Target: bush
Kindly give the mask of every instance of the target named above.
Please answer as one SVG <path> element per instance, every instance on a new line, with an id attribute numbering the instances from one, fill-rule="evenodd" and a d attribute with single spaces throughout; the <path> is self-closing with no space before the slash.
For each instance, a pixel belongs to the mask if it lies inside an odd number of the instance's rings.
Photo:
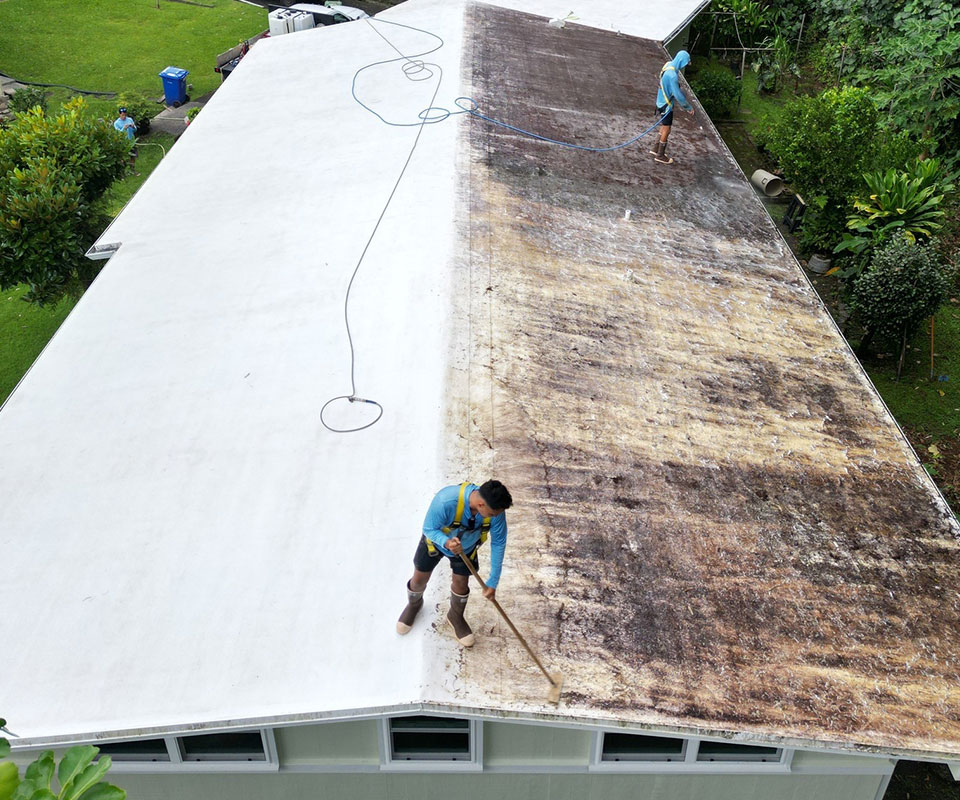
<path id="1" fill-rule="evenodd" d="M 741 86 L 739 79 L 727 68 L 714 63 L 702 69 L 691 80 L 691 85 L 697 97 L 711 118 L 728 117 L 732 111 L 735 103 L 740 94 Z"/>
<path id="2" fill-rule="evenodd" d="M 46 109 L 46 96 L 43 90 L 37 87 L 24 87 L 16 91 L 10 98 L 8 104 L 8 108 L 12 113 L 17 114 L 23 113 L 33 108 L 39 106 L 44 112 Z"/>
<path id="3" fill-rule="evenodd" d="M 146 95 L 134 93 L 123 93 L 116 98 L 117 108 L 126 107 L 129 115 L 137 125 L 137 136 L 149 134 L 151 122 L 151 117 L 158 113 L 159 109 L 157 103 Z"/>
<path id="4" fill-rule="evenodd" d="M 873 163 L 879 115 L 869 95 L 864 89 L 829 89 L 814 97 L 800 97 L 785 104 L 782 115 L 767 123 L 761 137 L 766 148 L 778 161 L 787 178 L 803 196 L 819 221 L 818 246 L 831 249 L 839 242 L 845 226 L 845 216 L 850 197 L 861 188 L 865 164 Z"/>
<path id="5" fill-rule="evenodd" d="M 866 332 L 858 350 L 863 354 L 875 339 L 898 350 L 901 354 L 901 361 L 906 344 L 918 330 L 921 323 L 936 312 L 947 296 L 950 285 L 945 264 L 934 248 L 925 245 L 911 244 L 905 238 L 896 238 L 878 248 L 870 262 L 870 267 L 854 282 L 850 306 L 857 312 Z"/>
<path id="6" fill-rule="evenodd" d="M 63 294 L 81 292 L 95 275 L 97 266 L 83 255 L 104 226 L 100 199 L 114 180 L 123 174 L 130 151 L 129 141 L 114 130 L 111 124 L 90 119 L 84 99 L 77 97 L 68 102 L 57 116 L 48 116 L 37 108 L 16 116 L 11 124 L 0 131 L 0 289 L 6 290 L 21 283 L 29 284 L 28 300 L 41 305 L 58 300 Z"/>

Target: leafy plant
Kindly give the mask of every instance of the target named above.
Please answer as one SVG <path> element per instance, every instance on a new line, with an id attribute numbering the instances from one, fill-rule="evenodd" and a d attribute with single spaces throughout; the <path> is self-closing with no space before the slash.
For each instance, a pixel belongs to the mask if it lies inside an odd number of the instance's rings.
<path id="1" fill-rule="evenodd" d="M 25 298 L 39 305 L 55 301 L 67 293 L 79 294 L 96 274 L 96 266 L 83 254 L 105 225 L 100 199 L 114 180 L 123 174 L 129 155 L 129 141 L 116 133 L 111 124 L 91 119 L 83 98 L 74 98 L 64 105 L 57 116 L 48 116 L 37 107 L 16 117 L 10 125 L 0 131 L 0 289 L 6 290 L 24 282 L 31 287 Z"/>
<path id="2" fill-rule="evenodd" d="M 137 126 L 137 135 L 142 136 L 149 133 L 151 125 L 151 117 L 160 111 L 157 103 L 145 95 L 136 93 L 122 93 L 116 99 L 117 107 L 125 107 Z"/>
<path id="3" fill-rule="evenodd" d="M 5 789 L 0 782 L 0 800 L 124 800 L 126 793 L 123 789 L 102 781 L 111 766 L 110 756 L 104 756 L 94 761 L 100 749 L 92 746 L 76 746 L 67 750 L 57 766 L 53 751 L 46 751 L 26 768 L 23 779 L 19 778 L 15 764 L 12 771 L 6 769 L 8 779 Z"/>
<path id="4" fill-rule="evenodd" d="M 859 81 L 872 85 L 879 107 L 886 111 L 885 124 L 894 129 L 909 130 L 919 137 L 930 139 L 944 151 L 949 152 L 951 140 L 955 146 L 958 132 L 957 123 L 960 116 L 960 10 L 955 3 L 944 0 L 909 0 L 878 38 L 876 61 L 858 75 Z"/>
<path id="5" fill-rule="evenodd" d="M 37 106 L 46 111 L 46 96 L 43 90 L 38 87 L 23 87 L 15 92 L 10 98 L 8 104 L 8 109 L 15 114 L 23 113 Z"/>
<path id="6" fill-rule="evenodd" d="M 875 251 L 869 267 L 854 283 L 850 302 L 865 327 L 866 333 L 857 351 L 864 354 L 875 339 L 898 347 L 900 352 L 898 379 L 902 366 L 906 344 L 917 331 L 922 322 L 936 312 L 947 296 L 950 284 L 944 264 L 933 247 L 912 243 L 901 237 L 890 240 Z"/>
<path id="7" fill-rule="evenodd" d="M 833 252 L 849 251 L 855 254 L 862 254 L 867 248 L 876 246 L 896 235 L 901 236 L 914 245 L 918 239 L 930 238 L 935 231 L 941 228 L 944 211 L 939 207 L 945 195 L 939 191 L 936 181 L 939 165 L 935 158 L 927 161 L 918 161 L 911 171 L 889 169 L 884 173 L 867 173 L 864 177 L 870 195 L 866 198 L 859 197 L 853 201 L 854 212 L 848 217 L 847 226 L 853 233 L 847 233 Z"/>
<path id="8" fill-rule="evenodd" d="M 697 72 L 695 77 L 691 79 L 691 84 L 698 98 L 709 115 L 713 118 L 725 117 L 729 116 L 740 93 L 741 88 L 739 79 L 729 69 L 714 62 Z"/>

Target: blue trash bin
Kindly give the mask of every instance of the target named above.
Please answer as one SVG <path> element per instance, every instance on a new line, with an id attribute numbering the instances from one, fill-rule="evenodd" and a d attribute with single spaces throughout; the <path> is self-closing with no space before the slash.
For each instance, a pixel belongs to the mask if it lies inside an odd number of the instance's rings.
<path id="1" fill-rule="evenodd" d="M 159 73 L 163 84 L 165 100 L 166 104 L 171 106 L 178 107 L 184 103 L 187 99 L 186 88 L 186 76 L 189 74 L 187 70 L 170 66 Z"/>

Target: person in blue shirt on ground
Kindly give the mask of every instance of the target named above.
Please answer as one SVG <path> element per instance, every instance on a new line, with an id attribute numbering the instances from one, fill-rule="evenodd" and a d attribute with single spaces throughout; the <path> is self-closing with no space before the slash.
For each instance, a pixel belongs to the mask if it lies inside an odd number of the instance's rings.
<path id="1" fill-rule="evenodd" d="M 662 118 L 660 125 L 660 135 L 651 152 L 655 157 L 655 161 L 664 164 L 672 164 L 674 160 L 666 155 L 666 147 L 672 124 L 674 107 L 676 104 L 692 115 L 694 110 L 687 100 L 680 86 L 679 77 L 681 70 L 690 64 L 690 57 L 687 51 L 681 49 L 674 58 L 663 66 L 660 75 L 660 83 L 656 101 L 658 118 Z"/>
<path id="2" fill-rule="evenodd" d="M 120 107 L 118 111 L 119 116 L 114 122 L 114 128 L 119 131 L 125 134 L 131 142 L 135 142 L 137 126 L 135 122 L 128 114 L 126 107 Z M 135 169 L 135 165 L 137 154 L 136 147 L 131 144 L 130 159 L 130 167 L 134 174 L 139 175 Z"/>
<path id="3" fill-rule="evenodd" d="M 464 611 L 469 595 L 469 570 L 461 558 L 461 553 L 469 558 L 475 569 L 479 569 L 478 549 L 490 536 L 491 542 L 491 569 L 483 594 L 489 600 L 494 599 L 501 571 L 507 536 L 507 527 L 504 511 L 512 506 L 512 497 L 504 485 L 497 480 L 489 480 L 480 486 L 467 482 L 442 488 L 433 498 L 424 521 L 422 535 L 414 557 L 414 572 L 407 584 L 407 603 L 396 624 L 396 631 L 402 635 L 410 631 L 423 604 L 422 596 L 434 569 L 444 556 L 449 559 L 452 570 L 450 610 L 446 616 L 460 645 L 471 647 L 475 641 L 474 634 L 464 618 Z"/>

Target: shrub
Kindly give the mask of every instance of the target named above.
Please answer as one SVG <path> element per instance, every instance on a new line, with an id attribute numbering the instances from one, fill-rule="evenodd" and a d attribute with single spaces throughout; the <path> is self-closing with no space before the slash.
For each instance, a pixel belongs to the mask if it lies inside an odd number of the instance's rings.
<path id="1" fill-rule="evenodd" d="M 146 95 L 134 93 L 119 94 L 116 99 L 117 107 L 127 107 L 128 115 L 132 117 L 137 126 L 137 135 L 141 136 L 150 133 L 151 117 L 159 111 L 158 104 Z"/>
<path id="2" fill-rule="evenodd" d="M 37 87 L 24 87 L 16 91 L 10 98 L 8 104 L 8 108 L 12 113 L 17 114 L 23 113 L 33 108 L 39 106 L 44 112 L 46 109 L 46 96 L 43 90 Z"/>
<path id="3" fill-rule="evenodd" d="M 54 118 L 36 108 L 15 117 L 14 121 L 0 132 L 0 289 L 5 290 L 23 282 L 29 285 L 28 300 L 41 305 L 83 290 L 96 273 L 96 265 L 84 256 L 85 251 L 102 229 L 103 217 L 99 200 L 112 182 L 124 172 L 129 153 L 129 141 L 114 130 L 111 124 L 90 119 L 84 99 L 77 97 L 68 102 Z"/>
<path id="4" fill-rule="evenodd" d="M 691 85 L 697 97 L 711 118 L 729 117 L 735 102 L 739 96 L 741 88 L 739 79 L 727 68 L 714 63 L 699 71 L 691 81 Z"/>
<path id="5" fill-rule="evenodd" d="M 899 349 L 902 359 L 906 344 L 917 331 L 921 323 L 936 312 L 947 296 L 950 284 L 944 263 L 933 247 L 912 243 L 899 236 L 876 249 L 867 270 L 853 284 L 851 306 L 858 314 L 866 332 L 858 350 L 863 353 L 875 339 Z"/>
<path id="6" fill-rule="evenodd" d="M 768 124 L 761 137 L 766 148 L 778 161 L 787 178 L 804 197 L 819 221 L 818 246 L 832 249 L 839 241 L 844 230 L 845 210 L 849 205 L 848 199 L 860 189 L 865 164 L 871 163 L 875 152 L 878 123 L 877 111 L 868 93 L 862 89 L 845 88 L 827 90 L 814 97 L 799 97 L 786 104 L 781 115 Z"/>

